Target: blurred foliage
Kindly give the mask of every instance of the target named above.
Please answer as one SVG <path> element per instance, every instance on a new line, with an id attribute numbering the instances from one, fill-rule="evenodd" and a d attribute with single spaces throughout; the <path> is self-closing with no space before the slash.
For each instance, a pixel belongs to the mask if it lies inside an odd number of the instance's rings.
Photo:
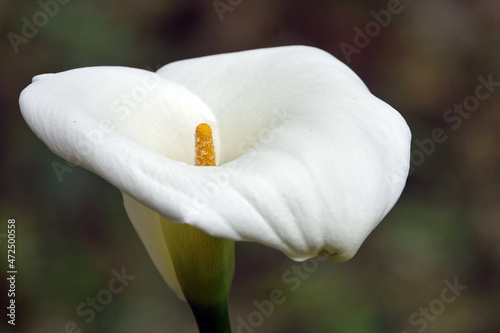
<path id="1" fill-rule="evenodd" d="M 59 181 L 52 167 L 52 162 L 66 163 L 52 153 L 37 139 L 22 119 L 17 102 L 20 91 L 31 82 L 33 75 L 95 65 L 115 65 L 154 69 L 174 60 L 226 52 L 281 45 L 304 44 L 322 48 L 346 62 L 340 43 L 353 44 L 356 26 L 363 30 L 374 18 L 370 12 L 387 9 L 388 1 L 245 1 L 224 14 L 222 22 L 210 1 L 69 1 L 15 53 L 7 36 L 10 31 L 22 35 L 23 17 L 31 21 L 41 9 L 39 2 L 0 2 L 0 109 L 2 114 L 0 156 L 0 236 L 6 232 L 6 219 L 17 219 L 17 324 L 14 329 L 6 324 L 4 314 L 0 326 L 1 332 L 63 332 L 65 323 L 72 320 L 85 332 L 196 332 L 196 327 L 188 306 L 175 297 L 158 275 L 124 212 L 119 191 L 98 177 L 78 167 Z M 469 287 L 425 328 L 425 332 L 500 332 L 500 285 L 500 156 L 497 145 L 500 141 L 500 91 L 494 93 L 454 130 L 443 118 L 444 112 L 474 93 L 480 75 L 500 80 L 500 6 L 495 1 L 445 1 L 401 1 L 402 9 L 359 53 L 352 54 L 349 66 L 364 80 L 371 91 L 401 112 L 412 129 L 414 142 L 429 139 L 434 128 L 442 128 L 448 137 L 416 167 L 398 204 L 367 240 L 353 260 L 342 264 L 321 261 L 294 292 L 281 276 L 296 264 L 272 249 L 249 243 L 237 244 L 237 268 L 229 307 L 236 332 L 239 317 L 245 320 L 257 309 L 254 303 L 268 300 L 273 290 L 282 290 L 284 299 L 254 332 L 415 332 L 423 326 L 410 325 L 410 316 L 440 297 L 446 281 L 455 280 Z M 106 287 L 114 271 L 123 268 L 136 278 L 87 324 L 76 311 L 77 306 Z M 6 308 L 6 276 L 2 261 L 0 308 Z M 6 241 L 0 238 L 3 254 Z"/>

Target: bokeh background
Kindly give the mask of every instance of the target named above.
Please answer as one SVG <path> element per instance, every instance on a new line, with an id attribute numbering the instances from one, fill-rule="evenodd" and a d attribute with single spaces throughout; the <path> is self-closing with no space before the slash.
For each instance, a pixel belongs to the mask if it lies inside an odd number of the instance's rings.
<path id="1" fill-rule="evenodd" d="M 1 332 L 79 332 L 71 327 L 65 331 L 66 323 L 73 321 L 82 332 L 197 332 L 190 309 L 169 290 L 156 271 L 124 211 L 119 190 L 84 169 L 74 168 L 59 181 L 53 169 L 53 162 L 66 163 L 47 149 L 23 122 L 16 99 L 34 75 L 93 65 L 115 65 L 154 69 L 172 61 L 211 54 L 282 45 L 303 44 L 322 48 L 348 64 L 365 82 L 373 93 L 401 112 L 413 132 L 412 172 L 400 201 L 349 262 L 339 264 L 328 261 L 309 264 L 310 273 L 301 277 L 296 291 L 281 277 L 296 264 L 275 250 L 253 243 L 237 243 L 236 273 L 229 305 L 234 332 L 335 332 L 352 333 L 375 332 L 455 332 L 500 333 L 500 153 L 500 91 L 499 86 L 471 112 L 453 114 L 455 121 L 445 121 L 446 110 L 474 95 L 480 76 L 500 82 L 500 4 L 495 1 L 409 1 L 374 1 L 222 0 L 229 9 L 220 17 L 212 1 L 179 0 L 61 1 L 55 14 L 30 37 L 16 47 L 7 38 L 11 32 L 22 37 L 25 20 L 31 21 L 44 8 L 36 1 L 0 1 L 0 108 L 1 112 L 0 183 Z M 17 315 L 15 328 L 6 324 L 6 234 L 8 217 L 17 219 Z M 107 286 L 113 271 L 123 269 L 136 278 L 89 322 L 75 311 L 78 305 Z M 254 302 L 266 301 L 274 289 L 280 289 L 287 299 L 259 322 Z M 340 44 L 355 46 L 356 28 L 364 32 L 367 25 L 372 28 L 370 40 L 347 58 Z M 439 306 L 447 282 L 468 286 L 451 303 Z M 387 26 L 373 29 L 374 13 L 397 7 Z M 435 129 L 444 131 L 447 140 L 430 144 Z M 239 328 L 240 319 L 260 324 L 251 330 Z M 426 318 L 420 310 L 431 307 Z"/>

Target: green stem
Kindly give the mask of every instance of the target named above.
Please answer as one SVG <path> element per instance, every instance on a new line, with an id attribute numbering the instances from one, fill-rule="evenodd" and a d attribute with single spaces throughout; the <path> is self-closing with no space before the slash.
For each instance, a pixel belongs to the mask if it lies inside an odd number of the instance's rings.
<path id="1" fill-rule="evenodd" d="M 170 254 L 176 275 L 184 295 L 194 314 L 201 333 L 231 333 L 230 323 L 228 313 L 227 301 L 234 273 L 234 241 L 211 236 L 200 230 L 186 224 L 179 224 L 170 222 L 162 218 L 163 235 Z"/>
<path id="2" fill-rule="evenodd" d="M 206 306 L 190 302 L 191 309 L 195 317 L 200 333 L 231 333 L 230 321 L 229 319 L 227 302 L 222 303 L 218 305 L 210 306 Z"/>

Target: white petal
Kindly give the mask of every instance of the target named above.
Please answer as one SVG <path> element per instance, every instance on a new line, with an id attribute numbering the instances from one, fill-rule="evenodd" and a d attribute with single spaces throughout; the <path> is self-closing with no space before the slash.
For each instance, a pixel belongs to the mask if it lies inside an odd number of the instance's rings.
<path id="1" fill-rule="evenodd" d="M 351 258 L 366 237 L 392 207 L 401 193 L 408 173 L 410 132 L 405 122 L 394 109 L 371 95 L 359 78 L 338 60 L 320 50 L 303 47 L 284 47 L 201 58 L 172 64 L 160 70 L 160 74 L 186 87 L 189 91 L 168 81 L 160 85 L 166 89 L 149 93 L 144 105 L 137 107 L 117 126 L 102 135 L 98 145 L 93 145 L 84 154 L 79 148 L 86 132 L 95 128 L 108 114 L 95 111 L 115 93 L 100 75 L 94 75 L 83 82 L 65 78 L 64 73 L 46 77 L 31 85 L 23 92 L 20 102 L 24 116 L 37 135 L 55 152 L 64 157 L 73 154 L 84 161 L 84 165 L 144 204 L 172 221 L 189 223 L 215 236 L 238 240 L 256 241 L 277 248 L 296 260 L 306 259 L 326 249 L 339 262 Z M 194 124 L 203 121 L 215 126 L 214 133 L 220 133 L 220 140 L 215 138 L 220 167 L 194 167 L 184 163 L 192 163 Z M 148 125 L 158 129 L 151 136 L 147 136 Z M 121 87 L 124 77 L 113 83 Z M 78 125 L 71 125 L 76 118 Z"/>

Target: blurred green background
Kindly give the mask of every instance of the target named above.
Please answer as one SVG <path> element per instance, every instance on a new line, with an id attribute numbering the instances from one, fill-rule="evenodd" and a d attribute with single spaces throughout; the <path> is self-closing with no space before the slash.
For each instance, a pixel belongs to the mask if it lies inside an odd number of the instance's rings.
<path id="1" fill-rule="evenodd" d="M 17 101 L 20 91 L 38 74 L 96 65 L 115 65 L 154 69 L 172 61 L 211 54 L 282 45 L 302 44 L 320 47 L 347 63 L 341 44 L 358 48 L 350 57 L 349 66 L 363 79 L 373 93 L 402 113 L 413 133 L 413 172 L 398 204 L 370 236 L 353 259 L 340 265 L 329 261 L 308 263 L 309 273 L 297 279 L 301 283 L 294 291 L 282 276 L 296 264 L 274 249 L 251 243 L 237 243 L 236 273 L 229 306 L 234 332 L 333 332 L 352 333 L 375 332 L 455 332 L 500 333 L 500 152 L 500 91 L 494 91 L 472 111 L 446 122 L 446 111 L 475 93 L 480 76 L 500 81 L 500 3 L 493 1 L 401 1 L 351 1 L 243 0 L 221 1 L 229 7 L 220 17 L 211 1 L 66 1 L 43 22 L 42 5 L 34 1 L 0 1 L 0 108 L 1 112 L 0 179 L 1 316 L 0 331 L 60 333 L 71 320 L 84 332 L 197 332 L 189 306 L 176 298 L 157 273 L 125 213 L 118 190 L 86 170 L 75 168 L 59 182 L 51 163 L 65 163 L 36 138 L 21 117 Z M 17 314 L 15 327 L 6 324 L 6 237 L 8 217 L 17 219 Z M 79 304 L 97 295 L 123 266 L 135 279 L 89 322 L 76 312 Z M 274 289 L 282 290 L 284 299 L 269 316 L 257 315 L 255 302 L 267 300 Z M 23 37 L 24 20 L 41 23 L 35 34 L 13 46 L 8 33 Z M 446 281 L 467 286 L 451 303 L 442 303 L 442 293 L 447 287 Z M 394 10 L 390 21 L 372 25 L 381 10 Z M 443 129 L 448 139 L 430 144 L 433 130 Z M 372 36 L 356 47 L 356 35 L 367 28 Z M 242 320 L 259 327 L 237 330 Z M 430 307 L 427 317 L 420 311 Z"/>

